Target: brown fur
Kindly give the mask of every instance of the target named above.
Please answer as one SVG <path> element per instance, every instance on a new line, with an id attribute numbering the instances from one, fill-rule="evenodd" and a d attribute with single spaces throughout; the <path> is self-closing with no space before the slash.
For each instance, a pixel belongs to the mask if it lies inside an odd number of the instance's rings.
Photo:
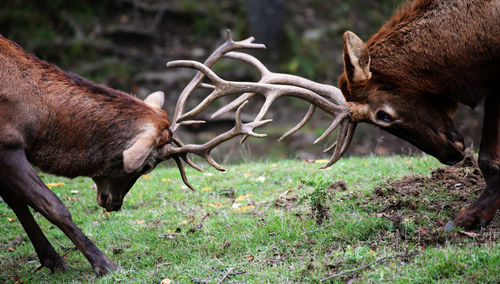
<path id="1" fill-rule="evenodd" d="M 126 93 L 90 82 L 76 75 L 67 73 L 23 51 L 19 46 L 0 36 L 0 75 L 0 96 L 3 102 L 0 103 L 0 119 L 2 123 L 0 133 L 19 131 L 19 135 L 7 139 L 16 139 L 20 141 L 1 141 L 0 146 L 13 143 L 22 143 L 30 162 L 43 170 L 53 174 L 71 177 L 80 176 L 98 176 L 107 174 L 121 163 L 121 153 L 129 146 L 129 142 L 138 134 L 145 123 L 152 122 L 157 128 L 159 133 L 170 126 L 165 112 L 156 110 L 148 106 L 140 100 Z M 9 135 L 0 135 L 5 139 Z"/>

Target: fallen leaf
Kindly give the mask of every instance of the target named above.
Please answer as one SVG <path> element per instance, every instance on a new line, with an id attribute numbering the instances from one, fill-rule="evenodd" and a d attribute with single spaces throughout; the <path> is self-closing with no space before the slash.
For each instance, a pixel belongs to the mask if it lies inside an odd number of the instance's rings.
<path id="1" fill-rule="evenodd" d="M 13 222 L 17 219 L 13 218 L 8 218 L 6 219 L 10 222 Z"/>
<path id="2" fill-rule="evenodd" d="M 270 165 L 271 168 L 275 168 L 278 166 L 276 165 L 278 164 L 274 163 Z"/>
<path id="3" fill-rule="evenodd" d="M 473 232 L 459 231 L 456 233 L 462 234 L 469 237 L 473 237 L 472 238 L 481 236 L 481 234 Z"/>
<path id="4" fill-rule="evenodd" d="M 62 182 L 57 182 L 59 183 L 50 183 L 46 184 L 47 187 L 51 189 L 54 187 L 63 186 L 66 184 Z"/>
<path id="5" fill-rule="evenodd" d="M 237 209 L 233 210 L 233 212 L 237 213 L 247 210 L 255 208 L 255 206 L 254 205 L 251 205 L 247 206 L 243 206 Z"/>
<path id="6" fill-rule="evenodd" d="M 149 174 L 145 174 L 143 175 L 142 176 L 142 177 L 146 178 L 150 178 L 153 176 Z"/>
<path id="7" fill-rule="evenodd" d="M 250 192 L 249 194 L 243 195 L 241 195 L 234 200 L 238 202 L 240 201 L 243 201 L 252 196 L 252 195 Z"/>
<path id="8" fill-rule="evenodd" d="M 244 179 L 245 178 L 249 178 L 252 174 L 247 172 L 248 173 L 243 174 Z"/>
<path id="9" fill-rule="evenodd" d="M 171 284 L 172 282 L 172 280 L 168 278 L 163 279 L 160 283 L 161 284 Z"/>
<path id="10" fill-rule="evenodd" d="M 197 231 L 200 231 L 203 226 L 201 223 L 195 226 L 196 227 L 191 228 L 187 231 L 188 235 L 190 233 L 193 233 Z"/>
<path id="11" fill-rule="evenodd" d="M 145 223 L 145 220 L 141 219 L 137 220 L 136 220 L 131 223 L 135 224 L 141 224 Z"/>
<path id="12" fill-rule="evenodd" d="M 374 256 L 376 256 L 376 252 L 370 249 L 368 252 L 372 254 Z"/>
<path id="13" fill-rule="evenodd" d="M 171 181 L 171 179 L 169 178 L 162 178 L 161 181 L 165 183 L 170 183 Z"/>
<path id="14" fill-rule="evenodd" d="M 212 190 L 212 188 L 210 187 L 206 187 L 202 189 L 203 192 L 207 192 Z"/>
<path id="15" fill-rule="evenodd" d="M 212 204 L 214 203 L 208 203 L 207 205 L 211 207 L 218 208 L 224 206 L 220 203 L 218 203 Z"/>
<path id="16" fill-rule="evenodd" d="M 319 160 L 315 160 L 314 163 L 319 164 L 321 164 L 329 162 L 329 160 L 325 159 L 317 159 Z"/>
<path id="17" fill-rule="evenodd" d="M 245 258 L 246 258 L 251 262 L 255 261 L 254 260 L 254 256 L 252 255 L 246 255 Z"/>
<path id="18" fill-rule="evenodd" d="M 9 247 L 8 250 L 9 252 L 13 252 L 14 250 L 14 248 L 13 247 Z"/>

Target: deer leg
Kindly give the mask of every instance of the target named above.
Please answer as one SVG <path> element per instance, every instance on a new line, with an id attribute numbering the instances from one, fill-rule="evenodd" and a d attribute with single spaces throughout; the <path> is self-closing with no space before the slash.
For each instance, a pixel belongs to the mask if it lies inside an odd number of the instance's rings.
<path id="1" fill-rule="evenodd" d="M 100 276 L 117 269 L 116 265 L 111 262 L 108 257 L 97 248 L 81 231 L 75 224 L 72 219 L 71 214 L 61 201 L 45 185 L 38 176 L 36 172 L 31 166 L 28 161 L 23 150 L 4 150 L 0 152 L 0 180 L 2 180 L 11 194 L 15 195 L 18 200 L 24 200 L 26 204 L 38 211 L 51 222 L 61 229 L 84 255 L 88 260 L 94 269 L 95 273 Z"/>
<path id="2" fill-rule="evenodd" d="M 490 181 L 487 187 L 476 201 L 469 207 L 460 211 L 454 219 L 446 225 L 445 229 L 449 231 L 457 225 L 467 228 L 472 228 L 478 226 L 485 227 L 495 215 L 500 205 L 500 171 L 497 171 Z"/>
<path id="3" fill-rule="evenodd" d="M 485 109 L 482 133 L 478 163 L 484 178 L 487 184 L 487 187 L 473 204 L 467 208 L 461 210 L 453 220 L 447 224 L 446 229 L 450 230 L 457 225 L 467 228 L 479 226 L 483 227 L 487 225 L 495 215 L 500 205 L 500 151 L 499 144 L 500 104 L 500 98 L 490 94 L 485 101 Z"/>
<path id="4" fill-rule="evenodd" d="M 34 219 L 28 207 L 24 201 L 15 197 L 3 184 L 0 184 L 0 195 L 3 199 L 10 207 L 16 215 L 30 239 L 33 246 L 40 261 L 42 267 L 47 267 L 53 272 L 56 270 L 66 270 L 68 266 L 66 260 L 61 257 L 47 239 Z"/>
<path id="5" fill-rule="evenodd" d="M 499 138 L 500 112 L 500 97 L 491 95 L 485 99 L 485 109 L 483 126 L 481 140 L 478 163 L 483 175 L 483 176 L 488 185 L 495 174 L 500 168 L 500 157 Z"/>

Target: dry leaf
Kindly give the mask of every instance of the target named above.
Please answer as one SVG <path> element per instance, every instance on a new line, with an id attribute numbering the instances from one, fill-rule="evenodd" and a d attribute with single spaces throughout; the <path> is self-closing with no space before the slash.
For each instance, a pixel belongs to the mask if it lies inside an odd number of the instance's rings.
<path id="1" fill-rule="evenodd" d="M 142 176 L 142 177 L 146 178 L 150 178 L 153 176 L 149 174 L 145 174 L 143 175 Z"/>
<path id="2" fill-rule="evenodd" d="M 473 237 L 472 238 L 481 236 L 481 234 L 473 232 L 459 231 L 457 232 L 459 233 L 469 237 Z"/>
<path id="3" fill-rule="evenodd" d="M 66 184 L 62 182 L 57 182 L 59 183 L 50 183 L 46 184 L 47 187 L 51 189 L 54 187 L 63 186 Z"/>
<path id="4" fill-rule="evenodd" d="M 252 196 L 252 195 L 250 192 L 249 194 L 243 195 L 241 195 L 234 200 L 238 202 L 240 201 L 243 201 Z"/>
<path id="5" fill-rule="evenodd" d="M 145 223 L 145 220 L 139 219 L 140 220 L 136 220 L 131 223 L 135 224 L 141 224 Z"/>
<path id="6" fill-rule="evenodd" d="M 6 219 L 10 222 L 13 222 L 17 219 L 13 218 L 8 218 Z"/>
<path id="7" fill-rule="evenodd" d="M 212 188 L 210 187 L 206 187 L 202 189 L 203 192 L 207 192 L 212 190 Z"/>
<path id="8" fill-rule="evenodd" d="M 170 183 L 171 181 L 171 179 L 169 178 L 162 178 L 161 181 L 166 183 Z"/>
<path id="9" fill-rule="evenodd" d="M 245 178 L 249 178 L 252 174 L 247 172 L 248 173 L 243 174 L 244 179 Z"/>
<path id="10" fill-rule="evenodd" d="M 233 210 L 233 212 L 237 213 L 247 210 L 255 208 L 255 206 L 254 205 L 251 205 L 247 206 L 243 206 L 237 209 Z"/>
<path id="11" fill-rule="evenodd" d="M 224 206 L 220 203 L 218 203 L 212 204 L 214 203 L 208 203 L 207 205 L 211 207 L 218 208 Z"/>
<path id="12" fill-rule="evenodd" d="M 375 256 L 376 256 L 376 252 L 374 252 L 374 251 L 370 249 L 368 252 Z"/>

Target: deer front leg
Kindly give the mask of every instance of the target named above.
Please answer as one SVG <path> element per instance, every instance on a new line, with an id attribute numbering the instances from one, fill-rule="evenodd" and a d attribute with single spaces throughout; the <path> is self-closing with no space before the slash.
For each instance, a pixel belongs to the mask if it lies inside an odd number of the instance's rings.
<path id="1" fill-rule="evenodd" d="M 30 239 L 40 261 L 42 267 L 47 267 L 53 272 L 56 270 L 66 270 L 68 266 L 67 262 L 58 254 L 47 239 L 34 219 L 28 207 L 24 201 L 15 197 L 15 194 L 12 194 L 7 187 L 0 183 L 0 195 L 3 199 L 10 207 L 16 215 Z"/>
<path id="2" fill-rule="evenodd" d="M 466 228 L 473 228 L 478 226 L 485 227 L 495 215 L 500 205 L 500 171 L 497 171 L 490 181 L 487 187 L 480 196 L 470 207 L 461 210 L 453 220 L 448 223 L 445 228 L 448 231 L 452 230 L 456 225 Z"/>
<path id="3" fill-rule="evenodd" d="M 485 109 L 483 126 L 481 140 L 478 163 L 484 178 L 487 184 L 490 184 L 491 180 L 495 174 L 500 168 L 500 159 L 499 136 L 500 114 L 500 97 L 491 95 L 485 99 Z"/>
<path id="4" fill-rule="evenodd" d="M 7 187 L 9 192 L 13 193 L 19 199 L 25 200 L 26 204 L 38 211 L 51 222 L 61 229 L 84 255 L 88 260 L 94 269 L 95 273 L 100 276 L 117 269 L 116 265 L 89 240 L 74 223 L 70 213 L 61 201 L 45 185 L 38 176 L 36 172 L 31 166 L 28 161 L 23 150 L 4 150 L 0 152 L 0 176 L 3 182 Z"/>

